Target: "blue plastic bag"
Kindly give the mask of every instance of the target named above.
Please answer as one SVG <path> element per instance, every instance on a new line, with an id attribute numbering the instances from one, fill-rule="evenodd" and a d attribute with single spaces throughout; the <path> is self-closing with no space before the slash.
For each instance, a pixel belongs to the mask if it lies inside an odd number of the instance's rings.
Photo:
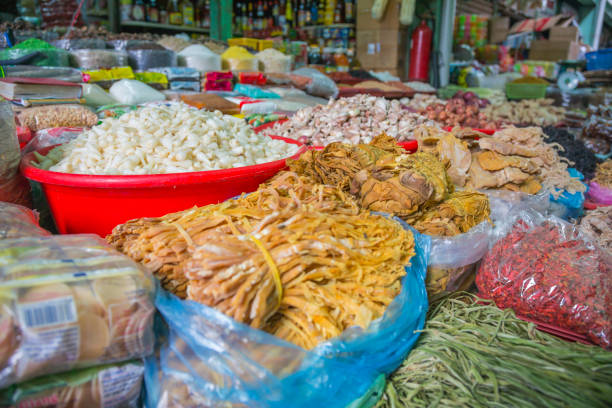
<path id="1" fill-rule="evenodd" d="M 278 407 L 311 408 L 319 406 L 329 408 L 346 406 L 366 393 L 380 374 L 389 374 L 399 366 L 415 343 L 424 324 L 428 303 L 425 287 L 425 278 L 431 238 L 420 234 L 400 220 L 393 218 L 414 233 L 416 254 L 411 260 L 411 265 L 407 266 L 401 292 L 388 307 L 382 318 L 375 321 L 365 330 L 358 327 L 348 328 L 340 336 L 325 342 L 308 351 L 272 335 L 237 322 L 212 308 L 192 301 L 184 301 L 163 290 L 158 291 L 156 305 L 168 325 L 168 333 L 158 356 L 147 358 L 146 365 L 147 408 L 178 407 L 215 406 L 231 403 L 233 407 Z"/>
<path id="2" fill-rule="evenodd" d="M 557 210 L 553 210 L 552 213 L 562 219 L 577 218 L 582 216 L 585 198 L 585 194 L 583 192 L 569 193 L 568 191 L 564 191 L 557 199 L 551 193 L 550 197 L 551 207 L 557 207 Z M 576 178 L 582 181 L 584 178 L 583 174 L 574 168 L 569 168 L 568 171 L 572 178 Z"/>
<path id="3" fill-rule="evenodd" d="M 244 84 L 236 84 L 234 87 L 234 91 L 254 99 L 264 98 L 275 99 L 279 99 L 280 97 L 279 95 L 273 92 L 265 90 L 260 87 L 252 85 Z"/>

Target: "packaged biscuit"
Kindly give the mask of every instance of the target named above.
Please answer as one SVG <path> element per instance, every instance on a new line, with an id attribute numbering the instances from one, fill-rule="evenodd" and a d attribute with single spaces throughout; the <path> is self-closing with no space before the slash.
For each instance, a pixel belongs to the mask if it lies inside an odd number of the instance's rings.
<path id="1" fill-rule="evenodd" d="M 12 408 L 24 408 L 28 407 L 49 408 L 133 408 L 139 407 L 141 391 L 144 373 L 144 366 L 139 360 L 130 362 L 99 366 L 50 375 L 38 378 L 19 384 L 14 385 L 0 392 L 0 406 Z"/>
<path id="2" fill-rule="evenodd" d="M 154 310 L 152 299 L 154 287 L 151 277 L 141 266 L 106 245 L 102 239 L 93 235 L 64 235 L 0 240 L 0 388 L 43 375 L 103 364 L 130 360 L 148 355 L 153 349 L 153 333 L 152 326 Z"/>

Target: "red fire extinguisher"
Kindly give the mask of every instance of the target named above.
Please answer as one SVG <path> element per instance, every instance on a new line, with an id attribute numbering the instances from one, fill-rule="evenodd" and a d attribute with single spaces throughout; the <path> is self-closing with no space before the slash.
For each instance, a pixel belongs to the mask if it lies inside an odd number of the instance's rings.
<path id="1" fill-rule="evenodd" d="M 410 55 L 409 80 L 428 82 L 429 70 L 429 64 L 431 49 L 432 35 L 432 31 L 423 19 L 420 25 L 413 31 L 412 38 L 412 43 Z"/>

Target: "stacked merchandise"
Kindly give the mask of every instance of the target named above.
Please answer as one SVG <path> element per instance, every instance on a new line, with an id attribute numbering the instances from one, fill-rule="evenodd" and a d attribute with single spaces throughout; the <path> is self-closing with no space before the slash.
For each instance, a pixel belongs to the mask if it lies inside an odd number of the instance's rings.
<path id="1" fill-rule="evenodd" d="M 37 227 L 35 214 L 27 209 L 6 203 L 0 203 L 2 218 L 0 246 L 0 289 L 0 325 L 2 329 L 0 355 L 0 403 L 4 406 L 37 406 L 51 401 L 62 406 L 89 407 L 101 407 L 110 405 L 138 407 L 144 371 L 142 363 L 137 360 L 153 352 L 153 284 L 147 272 L 137 264 L 108 246 L 98 237 L 87 235 L 50 236 L 48 232 Z"/>
<path id="2" fill-rule="evenodd" d="M 455 45 L 463 44 L 467 44 L 474 47 L 479 47 L 484 45 L 487 43 L 488 23 L 488 17 L 476 15 L 461 15 L 455 17 L 453 41 Z"/>

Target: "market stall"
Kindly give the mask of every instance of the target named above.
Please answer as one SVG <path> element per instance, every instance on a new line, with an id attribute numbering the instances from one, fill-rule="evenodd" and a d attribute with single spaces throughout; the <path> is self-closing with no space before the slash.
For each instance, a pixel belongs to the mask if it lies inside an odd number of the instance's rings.
<path id="1" fill-rule="evenodd" d="M 560 2 L 557 10 L 494 2 L 334 1 L 280 1 L 257 2 L 119 1 L 69 2 L 74 11 L 41 0 L 41 14 L 26 1 L 8 12 L 20 17 L 0 26 L 0 226 L 0 407 L 313 407 L 365 408 L 453 406 L 468 407 L 608 407 L 612 399 L 612 137 L 606 21 L 597 23 L 598 33 L 576 28 L 580 22 Z"/>

